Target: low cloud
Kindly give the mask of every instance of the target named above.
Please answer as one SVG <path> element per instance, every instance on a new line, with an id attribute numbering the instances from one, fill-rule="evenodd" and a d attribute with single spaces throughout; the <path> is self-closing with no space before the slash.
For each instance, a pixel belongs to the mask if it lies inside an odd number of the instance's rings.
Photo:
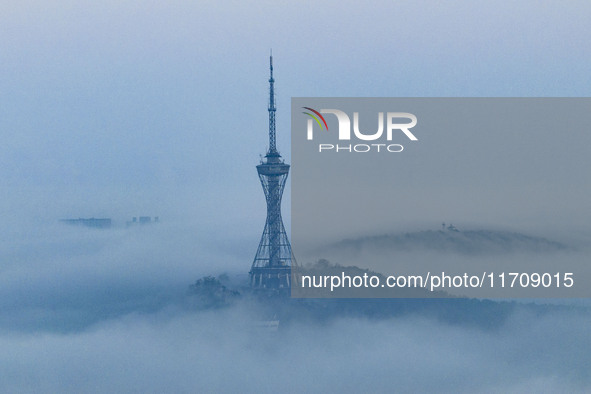
<path id="1" fill-rule="evenodd" d="M 376 321 L 358 318 L 336 319 L 324 324 L 294 323 L 275 333 L 258 328 L 256 322 L 261 316 L 244 304 L 234 308 L 218 311 L 192 312 L 168 309 L 152 314 L 130 314 L 71 334 L 5 332 L 0 337 L 0 345 L 3 350 L 0 360 L 1 387 L 4 392 L 274 392 L 279 388 L 289 392 L 433 392 L 585 392 L 591 388 L 591 377 L 589 373 L 591 340 L 588 333 L 591 316 L 567 311 L 557 311 L 538 316 L 519 309 L 496 331 L 442 323 L 426 317 L 409 317 Z"/>
<path id="2" fill-rule="evenodd" d="M 220 253 L 218 246 L 187 236 L 187 228 L 163 225 L 159 227 L 101 230 L 55 226 L 24 229 L 4 238 L 10 247 L 5 249 L 0 270 L 0 392 L 62 392 L 66 393 L 143 392 L 275 392 L 279 389 L 294 392 L 500 392 L 547 391 L 585 392 L 591 390 L 591 338 L 588 334 L 591 312 L 583 307 L 514 305 L 499 318 L 496 307 L 478 315 L 478 323 L 470 322 L 470 312 L 460 303 L 454 309 L 464 317 L 435 315 L 434 308 L 416 309 L 409 300 L 390 300 L 406 312 L 390 315 L 322 313 L 322 304 L 313 305 L 314 313 L 300 319 L 295 314 L 280 322 L 280 331 L 270 332 L 258 324 L 273 317 L 269 305 L 243 297 L 229 307 L 199 311 L 189 292 L 189 285 L 202 275 L 228 272 L 232 284 L 240 281 L 249 266 L 229 253 Z M 421 300 L 424 305 L 441 300 Z M 486 324 L 486 312 L 490 314 L 491 324 Z"/>

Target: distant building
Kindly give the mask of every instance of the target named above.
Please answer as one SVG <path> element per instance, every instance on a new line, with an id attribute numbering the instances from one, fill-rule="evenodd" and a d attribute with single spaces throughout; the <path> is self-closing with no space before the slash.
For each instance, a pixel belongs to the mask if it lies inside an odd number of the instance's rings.
<path id="1" fill-rule="evenodd" d="M 152 221 L 152 217 L 146 216 L 140 216 L 138 221 L 138 217 L 134 217 L 133 216 L 132 221 L 127 221 L 126 224 L 127 227 L 138 225 L 143 225 L 155 223 L 159 223 L 159 217 L 155 216 Z"/>
<path id="2" fill-rule="evenodd" d="M 111 227 L 112 223 L 110 218 L 79 218 L 77 219 L 64 219 L 60 220 L 60 222 L 71 225 L 75 225 L 88 227 L 95 228 L 103 228 L 103 229 Z"/>
<path id="3" fill-rule="evenodd" d="M 450 224 L 447 228 L 448 231 L 456 232 L 460 232 L 460 230 L 456 228 L 453 224 L 450 223 Z"/>

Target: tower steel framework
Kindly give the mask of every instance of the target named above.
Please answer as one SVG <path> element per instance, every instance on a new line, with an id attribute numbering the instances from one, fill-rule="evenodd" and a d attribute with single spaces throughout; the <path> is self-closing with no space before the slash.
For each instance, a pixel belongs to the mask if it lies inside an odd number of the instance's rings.
<path id="1" fill-rule="evenodd" d="M 284 227 L 281 214 L 281 201 L 290 166 L 284 162 L 276 147 L 276 138 L 275 117 L 276 107 L 275 103 L 273 69 L 273 59 L 270 55 L 269 102 L 268 108 L 269 116 L 269 148 L 267 153 L 256 168 L 265 194 L 267 206 L 267 214 L 265 226 L 250 272 L 251 287 L 272 289 L 291 288 L 292 249 Z"/>

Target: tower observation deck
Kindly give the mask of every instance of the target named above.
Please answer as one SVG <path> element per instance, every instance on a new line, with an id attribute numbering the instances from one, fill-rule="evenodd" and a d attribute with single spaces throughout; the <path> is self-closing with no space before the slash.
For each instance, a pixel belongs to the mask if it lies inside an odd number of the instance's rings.
<path id="1" fill-rule="evenodd" d="M 281 214 L 281 201 L 290 166 L 284 162 L 276 147 L 275 113 L 276 109 L 274 91 L 273 60 L 270 56 L 269 101 L 268 109 L 269 115 L 269 148 L 264 158 L 256 168 L 265 194 L 267 206 L 267 214 L 265 226 L 250 272 L 250 282 L 252 287 L 256 288 L 279 289 L 289 289 L 291 285 L 290 281 L 292 260 L 291 246 L 284 227 Z"/>

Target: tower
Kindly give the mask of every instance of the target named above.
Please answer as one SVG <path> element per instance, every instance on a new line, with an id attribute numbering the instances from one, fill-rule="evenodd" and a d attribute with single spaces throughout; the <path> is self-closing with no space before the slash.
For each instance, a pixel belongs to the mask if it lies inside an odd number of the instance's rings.
<path id="1" fill-rule="evenodd" d="M 265 226 L 250 272 L 251 287 L 258 288 L 278 289 L 290 287 L 290 280 L 292 260 L 291 247 L 283 223 L 281 215 L 281 201 L 284 188 L 289 172 L 290 166 L 284 162 L 276 148 L 275 114 L 276 110 L 274 92 L 273 61 L 272 54 L 270 58 L 269 99 L 269 147 L 268 152 L 257 167 L 257 171 L 265 194 L 267 206 L 267 214 Z"/>

